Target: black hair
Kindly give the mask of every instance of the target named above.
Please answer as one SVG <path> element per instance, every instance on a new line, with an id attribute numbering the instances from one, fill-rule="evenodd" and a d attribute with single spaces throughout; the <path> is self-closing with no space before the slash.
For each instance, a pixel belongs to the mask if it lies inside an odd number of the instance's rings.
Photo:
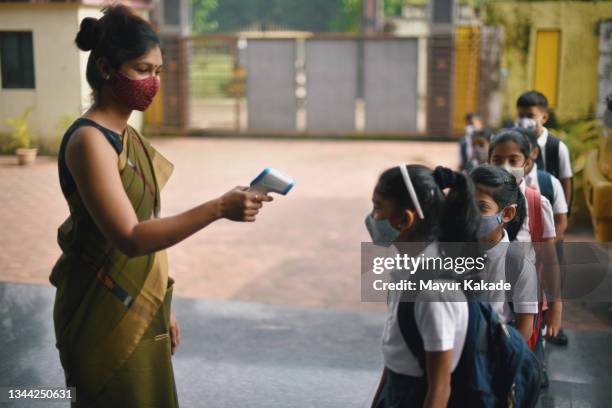
<path id="1" fill-rule="evenodd" d="M 152 24 L 135 14 L 126 6 L 118 4 L 103 9 L 103 16 L 99 19 L 87 17 L 82 20 L 79 31 L 76 36 L 75 41 L 78 48 L 84 51 L 91 51 L 87 63 L 86 74 L 87 80 L 93 91 L 94 100 L 99 103 L 100 91 L 104 83 L 104 80 L 96 65 L 97 58 L 106 58 L 111 67 L 117 69 L 127 61 L 140 57 L 156 46 L 160 46 L 160 41 Z"/>
<path id="2" fill-rule="evenodd" d="M 548 103 L 547 99 L 544 94 L 534 90 L 521 94 L 517 100 L 516 107 L 524 107 L 529 108 L 534 106 L 543 109 L 544 111 L 548 111 Z"/>
<path id="3" fill-rule="evenodd" d="M 477 130 L 472 133 L 472 139 L 477 138 L 482 138 L 490 142 L 492 135 L 492 133 L 490 129 L 486 128 L 478 130 Z"/>
<path id="4" fill-rule="evenodd" d="M 470 121 L 474 119 L 480 118 L 480 114 L 476 112 L 470 112 L 465 115 L 465 119 L 466 121 Z"/>
<path id="5" fill-rule="evenodd" d="M 492 155 L 494 150 L 497 146 L 507 142 L 511 142 L 516 144 L 519 148 L 521 152 L 524 156 L 526 160 L 530 157 L 531 148 L 529 140 L 519 130 L 515 129 L 510 129 L 508 130 L 504 129 L 491 138 L 491 142 L 489 146 L 489 160 Z"/>
<path id="6" fill-rule="evenodd" d="M 539 145 L 537 141 L 537 136 L 534 131 L 533 129 L 516 127 L 516 128 L 512 129 L 515 130 L 523 135 L 528 141 L 532 149 L 535 148 L 539 148 Z"/>
<path id="7" fill-rule="evenodd" d="M 419 232 L 429 241 L 437 240 L 441 242 L 477 242 L 476 235 L 480 218 L 480 213 L 474 199 L 474 186 L 471 180 L 462 174 L 440 166 L 433 170 L 421 165 L 408 165 L 407 169 L 424 215 Z M 375 188 L 375 192 L 383 197 L 393 200 L 400 210 L 410 209 L 415 211 L 415 206 L 405 184 L 399 167 L 393 167 L 382 173 Z M 442 191 L 446 188 L 450 189 L 446 197 Z"/>
<path id="8" fill-rule="evenodd" d="M 500 167 L 485 164 L 476 167 L 470 172 L 470 176 L 477 189 L 482 189 L 486 194 L 490 195 L 500 208 L 500 210 L 510 205 L 515 204 L 517 205 L 515 218 L 504 226 L 508 234 L 510 241 L 514 241 L 523 223 L 526 213 L 526 206 L 525 199 L 514 177 L 504 169 Z"/>

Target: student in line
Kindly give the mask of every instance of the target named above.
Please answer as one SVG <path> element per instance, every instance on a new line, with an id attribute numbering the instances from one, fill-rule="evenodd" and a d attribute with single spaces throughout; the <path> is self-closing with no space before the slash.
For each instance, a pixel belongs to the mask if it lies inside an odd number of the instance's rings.
<path id="1" fill-rule="evenodd" d="M 527 187 L 532 187 L 543 195 L 551 202 L 555 221 L 557 254 L 560 261 L 562 260 L 563 242 L 568 224 L 568 214 L 569 210 L 564 191 L 560 182 L 555 176 L 544 170 L 539 169 L 537 163 L 537 158 L 541 156 L 541 149 L 538 143 L 537 138 L 533 129 L 523 128 L 516 128 L 527 137 L 531 147 L 531 168 L 526 168 L 526 174 L 525 179 Z M 546 341 L 556 345 L 563 346 L 568 345 L 568 338 L 563 329 L 564 328 L 560 328 L 556 336 L 548 338 Z"/>
<path id="2" fill-rule="evenodd" d="M 526 186 L 524 179 L 526 168 L 530 166 L 531 156 L 531 147 L 526 137 L 518 131 L 510 129 L 502 131 L 492 138 L 489 153 L 490 164 L 504 168 L 515 177 L 527 204 L 527 208 L 523 223 L 516 237 L 516 241 L 523 242 L 554 243 L 556 236 L 554 217 L 551 204 L 548 199 L 532 188 Z M 544 329 L 547 337 L 553 337 L 557 335 L 561 327 L 562 321 L 562 302 L 557 300 L 542 305 L 539 315 L 546 309 L 542 323 L 536 318 L 535 330 L 529 342 L 530 347 L 535 350 L 543 366 L 545 365 L 543 350 L 543 339 L 540 332 L 540 325 Z M 537 265 L 546 265 L 548 269 L 557 264 L 557 256 L 554 246 L 545 245 L 538 248 Z M 558 286 L 558 269 L 553 272 L 546 271 L 546 281 L 541 283 L 552 293 Z M 545 370 L 544 387 L 548 384 Z"/>
<path id="3" fill-rule="evenodd" d="M 465 175 L 440 167 L 433 171 L 421 165 L 410 165 L 391 168 L 382 173 L 373 192 L 373 209 L 366 219 L 366 225 L 374 243 L 381 244 L 412 242 L 421 247 L 409 256 L 438 257 L 441 253 L 440 245 L 444 242 L 477 242 L 476 236 L 480 215 L 474 200 L 474 188 L 472 183 Z M 394 291 L 389 293 L 388 306 L 389 311 L 383 332 L 382 349 L 385 366 L 379 387 L 373 401 L 374 407 L 405 407 L 412 406 L 441 407 L 447 405 L 451 392 L 451 374 L 458 364 L 465 343 L 474 340 L 466 338 L 468 323 L 468 307 L 463 293 L 433 293 L 430 298 L 416 301 L 413 308 L 418 332 L 412 335 L 422 337 L 425 354 L 425 371 L 407 345 L 400 328 L 401 293 Z M 426 392 L 422 386 L 424 380 L 427 384 Z M 449 189 L 447 194 L 442 193 L 444 189 Z"/>
<path id="4" fill-rule="evenodd" d="M 465 132 L 463 137 L 459 141 L 459 156 L 460 162 L 459 169 L 462 171 L 469 171 L 473 154 L 472 147 L 472 135 L 474 132 L 482 129 L 482 121 L 479 113 L 472 112 L 465 115 Z"/>
<path id="5" fill-rule="evenodd" d="M 510 303 L 504 297 L 501 301 L 493 297 L 490 302 L 493 308 L 505 322 L 514 324 L 526 341 L 532 337 L 534 318 L 538 312 L 538 302 L 537 293 L 538 283 L 535 265 L 535 258 L 522 248 L 520 244 L 510 244 L 516 237 L 526 213 L 526 204 L 515 178 L 502 168 L 489 165 L 482 165 L 473 169 L 470 176 L 476 187 L 475 198 L 481 214 L 481 219 L 478 235 L 479 241 L 487 246 L 487 258 L 486 275 L 488 281 L 493 282 L 501 279 L 512 284 L 512 297 Z"/>
<path id="6" fill-rule="evenodd" d="M 539 169 L 536 161 L 540 154 L 540 150 L 535 133 L 532 129 L 518 128 L 517 130 L 523 134 L 528 139 L 531 149 L 531 159 L 525 169 L 525 181 L 527 186 L 535 189 L 548 199 L 552 206 L 555 224 L 556 238 L 554 239 L 558 242 L 563 240 L 567 228 L 568 220 L 568 207 L 563 188 L 559 180 L 554 176 L 545 170 Z"/>
<path id="7" fill-rule="evenodd" d="M 475 167 L 484 164 L 488 163 L 488 154 L 490 141 L 492 133 L 487 127 L 483 129 L 474 131 L 471 138 L 472 148 L 472 156 L 469 168 L 464 169 L 468 172 Z"/>
<path id="8" fill-rule="evenodd" d="M 171 308 L 171 300 L 174 280 L 169 276 L 165 249 L 176 244 L 221 218 L 237 221 L 254 221 L 263 201 L 270 201 L 271 197 L 237 188 L 182 213 L 160 218 L 160 194 L 174 167 L 152 145 L 127 123 L 133 110 L 145 111 L 158 90 L 163 62 L 159 38 L 151 25 L 122 4 L 107 7 L 99 20 L 88 16 L 82 21 L 76 39 L 77 46 L 84 51 L 90 51 L 85 75 L 93 91 L 93 105 L 69 127 L 62 140 L 58 160 L 61 188 L 71 214 L 58 230 L 58 240 L 62 253 L 52 270 L 50 281 L 57 288 L 53 314 L 57 346 L 67 385 L 78 390 L 74 407 L 137 407 L 152 406 L 177 407 L 178 403 L 171 357 L 180 343 L 180 329 Z"/>
<path id="9" fill-rule="evenodd" d="M 547 121 L 549 117 L 548 102 L 546 97 L 542 93 L 535 91 L 530 91 L 522 94 L 518 99 L 516 104 L 517 110 L 517 126 L 534 130 L 537 137 L 537 141 L 540 148 L 540 154 L 538 160 L 540 169 L 545 170 L 561 181 L 567 205 L 571 208 L 573 175 L 570 158 L 569 150 L 566 144 L 556 137 L 552 135 L 544 125 Z"/>

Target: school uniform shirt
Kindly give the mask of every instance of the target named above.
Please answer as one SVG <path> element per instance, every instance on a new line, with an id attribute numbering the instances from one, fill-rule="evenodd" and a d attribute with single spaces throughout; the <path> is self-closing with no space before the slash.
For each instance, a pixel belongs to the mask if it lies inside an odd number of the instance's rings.
<path id="1" fill-rule="evenodd" d="M 553 211 L 550 203 L 548 199 L 541 194 L 542 219 L 543 223 L 543 238 L 555 238 L 556 236 Z M 525 197 L 526 210 L 524 220 L 515 240 L 519 242 L 531 242 L 531 236 L 529 228 L 529 214 L 528 203 Z M 521 181 L 519 187 L 523 195 L 525 195 L 525 181 Z"/>
<path id="2" fill-rule="evenodd" d="M 568 207 L 563 188 L 559 180 L 551 174 L 551 179 L 553 190 L 553 194 L 554 200 L 552 204 L 552 208 L 553 214 L 564 214 L 568 213 Z M 534 163 L 532 170 L 525 177 L 525 181 L 528 186 L 536 189 L 537 191 L 541 192 L 538 179 L 537 172 L 538 169 L 537 164 Z"/>
<path id="3" fill-rule="evenodd" d="M 499 295 L 500 300 L 496 300 L 497 296 L 493 294 L 489 302 L 494 310 L 496 311 L 503 321 L 507 323 L 512 321 L 515 313 L 528 314 L 536 314 L 538 310 L 538 301 L 537 294 L 538 282 L 534 254 L 531 250 L 523 254 L 525 258 L 522 263 L 522 269 L 518 275 L 516 282 L 510 282 L 512 285 L 512 297 L 514 313 L 512 310 L 503 293 Z M 510 243 L 506 230 L 504 228 L 502 240 L 493 247 L 486 251 L 487 260 L 486 267 L 487 281 L 492 282 L 496 282 L 501 279 L 507 282 L 509 281 L 506 275 L 506 257 L 508 253 L 508 247 Z"/>
<path id="4" fill-rule="evenodd" d="M 464 135 L 459 145 L 459 163 L 465 165 L 469 165 L 473 155 L 473 149 L 471 139 L 472 141 L 473 126 L 466 126 Z M 461 149 L 462 151 L 461 143 L 465 143 L 466 160 L 464 164 L 464 160 Z"/>
<path id="5" fill-rule="evenodd" d="M 425 351 L 431 352 L 452 350 L 452 371 L 456 368 L 464 346 L 468 323 L 468 308 L 465 296 L 462 292 L 444 291 L 422 291 L 417 298 L 414 309 L 416 324 L 423 341 Z M 397 314 L 401 296 L 401 291 L 390 291 L 388 299 L 388 314 L 383 331 L 382 340 L 382 350 L 385 366 L 396 373 L 419 377 L 424 376 L 424 372 L 415 356 L 410 350 L 403 337 L 399 326 Z M 438 245 L 435 241 L 427 246 L 423 252 L 424 257 L 435 257 L 440 256 Z M 402 278 L 398 273 L 391 272 L 391 279 L 398 280 Z M 417 271 L 416 273 L 424 274 L 432 271 Z"/>
<path id="6" fill-rule="evenodd" d="M 571 167 L 570 157 L 568 147 L 563 141 L 559 141 L 559 177 L 562 181 L 562 179 L 571 178 L 573 175 Z M 542 134 L 537 139 L 542 157 L 544 163 L 546 163 L 546 151 L 545 147 L 547 139 L 549 133 L 547 129 L 543 128 Z"/>

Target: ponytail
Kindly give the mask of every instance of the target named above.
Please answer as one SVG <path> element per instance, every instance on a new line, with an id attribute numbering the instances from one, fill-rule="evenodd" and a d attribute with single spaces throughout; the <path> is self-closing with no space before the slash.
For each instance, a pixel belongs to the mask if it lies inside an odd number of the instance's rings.
<path id="1" fill-rule="evenodd" d="M 480 213 L 474 199 L 474 193 L 475 189 L 472 181 L 462 174 L 441 166 L 439 166 L 433 171 L 433 176 L 440 189 L 451 188 L 445 198 L 439 222 L 440 228 L 440 234 L 438 238 L 440 242 L 477 242 L 477 236 L 476 235 L 480 219 Z"/>
<path id="2" fill-rule="evenodd" d="M 421 222 L 418 231 L 427 241 L 438 240 L 442 242 L 477 242 L 476 234 L 481 215 L 474 200 L 474 186 L 471 180 L 462 174 L 440 166 L 433 170 L 421 165 L 408 165 L 407 170 L 425 217 Z M 404 183 L 399 167 L 393 167 L 382 173 L 375 189 L 376 193 L 396 202 L 400 210 L 410 209 L 415 211 L 415 206 Z M 451 189 L 446 197 L 442 191 L 447 188 Z"/>

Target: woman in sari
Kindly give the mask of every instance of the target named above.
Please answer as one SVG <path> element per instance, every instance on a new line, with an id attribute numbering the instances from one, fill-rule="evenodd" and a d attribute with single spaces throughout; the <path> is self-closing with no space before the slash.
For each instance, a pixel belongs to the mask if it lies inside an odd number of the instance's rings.
<path id="1" fill-rule="evenodd" d="M 68 386 L 76 389 L 75 407 L 177 407 L 178 403 L 171 358 L 180 341 L 180 329 L 170 307 L 174 280 L 169 276 L 165 250 L 219 219 L 253 222 L 264 201 L 271 201 L 271 197 L 246 191 L 245 187 L 236 187 L 222 196 L 174 216 L 160 218 L 160 193 L 174 167 L 126 122 L 133 110 L 145 111 L 158 90 L 162 59 L 159 40 L 152 26 L 125 7 L 120 5 L 106 8 L 101 19 L 84 18 L 75 42 L 81 50 L 90 51 L 86 74 L 93 93 L 93 106 L 73 123 L 63 136 L 58 161 L 61 187 L 71 214 L 58 229 L 58 242 L 63 252 L 51 272 L 50 281 L 57 289 L 54 310 L 54 322 L 57 345 Z"/>

